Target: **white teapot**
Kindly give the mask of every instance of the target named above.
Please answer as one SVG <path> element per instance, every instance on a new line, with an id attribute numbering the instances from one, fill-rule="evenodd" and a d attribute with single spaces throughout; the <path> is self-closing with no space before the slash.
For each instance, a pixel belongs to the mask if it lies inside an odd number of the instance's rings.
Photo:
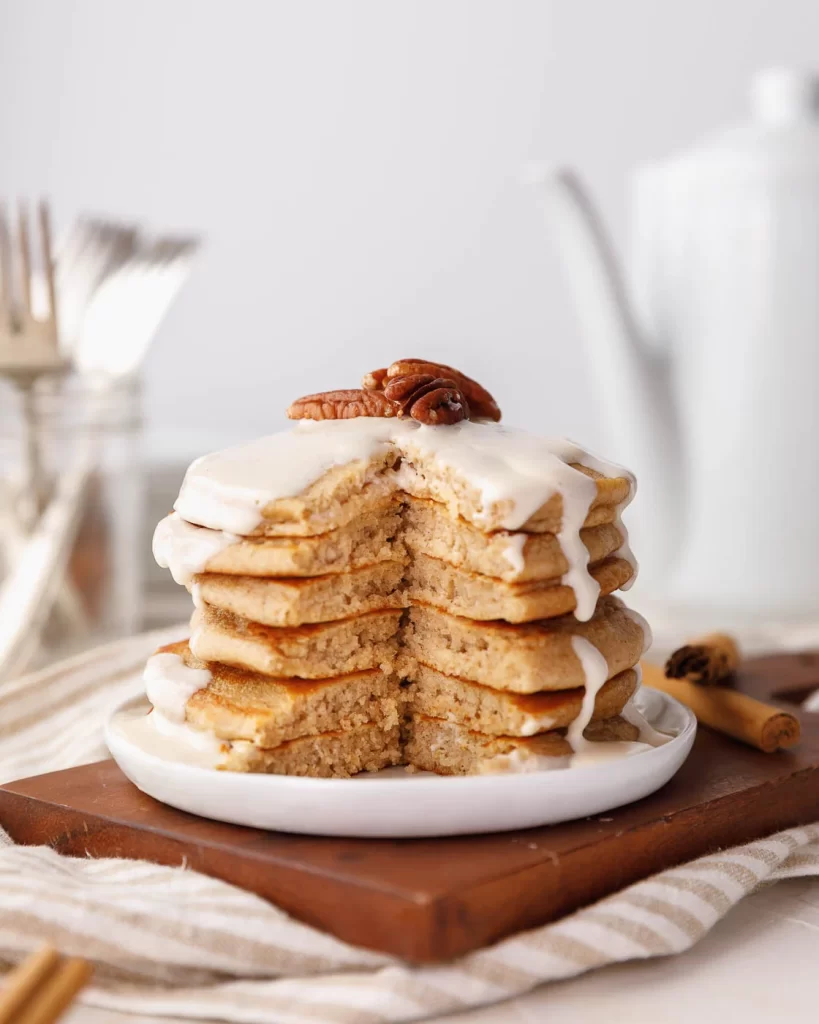
<path id="1" fill-rule="evenodd" d="M 629 515 L 646 593 L 661 594 L 669 603 L 746 617 L 807 620 L 819 614 L 819 144 L 816 77 L 774 69 L 759 74 L 752 84 L 752 115 L 670 160 L 641 168 L 635 174 L 634 245 L 630 279 L 624 284 L 595 210 L 572 171 L 540 171 L 536 184 L 567 265 L 611 439 L 610 454 L 636 470 L 641 493 Z"/>

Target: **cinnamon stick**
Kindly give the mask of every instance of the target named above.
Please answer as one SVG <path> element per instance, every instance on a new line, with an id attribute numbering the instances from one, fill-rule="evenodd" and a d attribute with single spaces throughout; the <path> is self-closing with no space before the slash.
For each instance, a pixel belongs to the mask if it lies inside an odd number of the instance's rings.
<path id="1" fill-rule="evenodd" d="M 736 671 L 740 660 L 739 648 L 733 638 L 726 634 L 716 633 L 704 637 L 682 647 L 672 653 L 665 665 L 665 676 L 674 679 L 685 679 L 705 685 L 713 685 L 724 681 Z"/>
<path id="2" fill-rule="evenodd" d="M 666 676 L 660 666 L 642 662 L 643 680 L 646 685 L 665 692 L 690 708 L 702 724 L 768 753 L 794 746 L 800 740 L 800 724 L 796 717 L 774 706 L 766 704 L 736 690 L 717 686 L 705 687 L 688 679 L 673 679 Z"/>

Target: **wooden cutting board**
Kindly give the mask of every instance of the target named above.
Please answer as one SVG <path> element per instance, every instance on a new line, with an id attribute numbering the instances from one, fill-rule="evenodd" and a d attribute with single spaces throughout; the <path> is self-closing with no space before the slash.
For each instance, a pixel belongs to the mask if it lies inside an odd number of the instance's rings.
<path id="1" fill-rule="evenodd" d="M 702 728 L 687 764 L 661 791 L 637 803 L 592 819 L 512 833 L 448 838 L 387 840 L 323 838 L 264 832 L 206 820 L 169 808 L 140 793 L 110 760 L 0 786 L 0 822 L 18 843 L 47 844 L 66 855 L 141 858 L 169 865 L 183 864 L 261 895 L 302 920 L 353 943 L 394 954 L 414 962 L 441 962 L 513 933 L 553 920 L 653 873 L 714 850 L 819 819 L 819 715 L 804 714 L 802 743 L 793 752 L 765 755 Z M 819 655 L 786 655 L 754 660 L 744 667 L 737 685 L 746 691 L 794 710 L 804 696 L 819 686 Z"/>

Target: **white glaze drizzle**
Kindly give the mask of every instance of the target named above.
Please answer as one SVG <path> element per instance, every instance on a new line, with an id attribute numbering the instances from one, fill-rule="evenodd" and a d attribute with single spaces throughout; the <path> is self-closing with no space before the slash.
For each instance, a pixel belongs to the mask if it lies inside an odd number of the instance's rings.
<path id="1" fill-rule="evenodd" d="M 592 719 L 597 696 L 608 679 L 608 665 L 604 657 L 593 644 L 584 637 L 572 636 L 572 646 L 575 654 L 580 661 L 584 676 L 584 694 L 580 712 L 567 729 L 567 739 L 573 750 L 575 756 L 599 745 L 586 739 L 583 734 Z"/>
<path id="2" fill-rule="evenodd" d="M 571 768 L 586 767 L 632 756 L 669 741 L 672 737 L 665 735 L 652 727 L 630 700 L 621 713 L 622 717 L 640 730 L 638 741 L 589 741 L 582 734 L 591 720 L 597 695 L 604 684 L 608 674 L 607 663 L 601 653 L 585 638 L 574 636 L 572 640 L 572 646 L 583 667 L 585 679 L 585 691 L 580 715 L 571 723 L 567 732 L 567 738 L 574 752 L 571 759 Z M 640 666 L 636 666 L 637 676 L 641 677 Z"/>
<path id="3" fill-rule="evenodd" d="M 673 737 L 654 728 L 637 708 L 631 699 L 621 711 L 621 716 L 628 722 L 639 729 L 639 742 L 652 747 L 661 746 L 670 741 Z"/>
<path id="4" fill-rule="evenodd" d="M 634 479 L 627 470 L 592 455 L 570 441 L 546 439 L 486 421 L 466 421 L 447 427 L 424 426 L 411 420 L 363 417 L 351 420 L 301 421 L 291 430 L 196 460 L 187 471 L 175 508 L 183 520 L 232 534 L 249 534 L 260 524 L 264 507 L 275 500 L 298 495 L 332 467 L 367 460 L 392 447 L 404 460 L 398 472 L 389 472 L 386 485 L 398 489 L 421 479 L 412 457 L 422 457 L 451 472 L 479 493 L 482 511 L 476 518 L 488 521 L 492 509 L 507 509 L 499 525 L 508 530 L 517 530 L 556 493 L 562 497 L 563 513 L 558 540 L 570 566 L 562 581 L 576 593 L 576 618 L 586 621 L 593 614 L 600 588 L 588 572 L 588 552 L 580 539 L 580 532 L 596 493 L 595 482 L 569 465 L 576 462 L 607 477 L 625 476 L 634 492 Z M 519 572 L 517 554 L 513 548 L 507 558 Z M 184 559 L 180 556 L 179 573 L 185 575 Z M 170 562 L 175 556 L 166 552 L 165 559 Z"/>
<path id="5" fill-rule="evenodd" d="M 584 768 L 619 760 L 645 752 L 651 749 L 650 745 L 642 742 L 634 741 L 610 741 L 606 742 L 593 742 L 586 748 L 571 757 L 571 768 Z"/>
<path id="6" fill-rule="evenodd" d="M 673 737 L 658 730 L 650 724 L 643 714 L 637 707 L 633 695 L 621 712 L 621 716 L 628 722 L 640 730 L 639 741 L 653 747 L 661 746 L 670 741 Z M 638 687 L 642 685 L 642 669 L 638 664 L 635 668 L 638 678 Z"/>
<path id="7" fill-rule="evenodd" d="M 208 561 L 226 548 L 240 540 L 239 536 L 220 530 L 213 530 L 188 523 L 175 512 L 160 521 L 155 529 L 152 546 L 154 558 L 160 567 L 169 568 L 176 583 L 185 586 L 190 583 L 194 575 L 205 571 Z"/>
<path id="8" fill-rule="evenodd" d="M 191 696 L 208 685 L 212 679 L 211 673 L 206 669 L 195 669 L 188 666 L 179 655 L 167 652 L 152 655 L 147 661 L 143 675 L 146 686 L 146 693 L 149 700 L 165 719 L 178 723 L 185 723 L 186 705 Z"/>
<path id="9" fill-rule="evenodd" d="M 144 707 L 126 709 L 118 714 L 116 727 L 128 740 L 145 752 L 170 763 L 185 764 L 206 768 L 219 768 L 232 744 L 218 739 L 211 733 L 193 729 L 190 725 L 172 722 L 153 709 L 146 714 Z"/>
<path id="10" fill-rule="evenodd" d="M 475 768 L 474 774 L 526 773 L 550 770 L 566 769 L 570 766 L 570 757 L 536 755 L 524 747 L 516 747 L 511 752 L 496 755 L 479 761 Z"/>
<path id="11" fill-rule="evenodd" d="M 504 556 L 514 572 L 515 576 L 519 576 L 523 572 L 525 567 L 524 550 L 528 535 L 524 533 L 514 533 L 508 535 L 507 543 L 503 551 Z"/>
<path id="12" fill-rule="evenodd" d="M 541 732 L 547 731 L 555 726 L 555 719 L 551 716 L 535 716 L 527 715 L 520 730 L 520 736 L 528 737 Z"/>
<path id="13" fill-rule="evenodd" d="M 392 445 L 395 437 L 410 425 L 390 419 L 361 417 L 356 419 L 327 421 L 300 421 L 294 428 L 197 459 L 188 469 L 174 508 L 188 522 L 241 535 L 251 534 L 261 521 L 264 507 L 275 500 L 298 495 L 333 467 L 372 458 Z"/>
<path id="14" fill-rule="evenodd" d="M 186 722 L 180 722 L 169 718 L 155 709 L 147 717 L 151 728 L 163 738 L 162 756 L 177 760 L 180 752 L 177 747 L 189 747 L 207 756 L 208 766 L 216 767 L 229 744 L 216 736 L 212 731 L 195 729 Z"/>

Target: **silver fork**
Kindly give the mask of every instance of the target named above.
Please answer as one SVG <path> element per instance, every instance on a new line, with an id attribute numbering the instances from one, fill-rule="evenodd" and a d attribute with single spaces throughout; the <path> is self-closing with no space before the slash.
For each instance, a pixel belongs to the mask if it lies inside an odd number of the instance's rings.
<path id="1" fill-rule="evenodd" d="M 31 537 L 26 542 L 14 569 L 0 588 L 0 678 L 21 673 L 27 666 L 48 613 L 66 586 L 64 571 L 77 529 L 88 481 L 98 458 L 100 420 L 108 391 L 118 378 L 136 372 L 163 317 L 187 277 L 199 242 L 193 237 L 157 239 L 140 243 L 130 257 L 98 288 L 83 319 L 83 329 L 71 355 L 76 368 L 96 380 L 98 390 L 90 395 L 85 427 L 69 463 L 57 474 L 53 494 Z M 118 337 L 118 347 L 111 346 L 111 338 Z"/>
<path id="2" fill-rule="evenodd" d="M 38 213 L 41 282 L 45 285 L 45 294 L 37 305 L 44 307 L 34 312 L 33 291 L 32 251 L 27 206 L 21 202 L 18 207 L 17 230 L 12 234 L 5 204 L 0 204 L 0 375 L 11 380 L 20 393 L 23 421 L 23 457 L 24 478 L 18 515 L 25 528 L 32 529 L 41 510 L 45 491 L 40 441 L 35 406 L 35 386 L 41 377 L 65 372 L 67 364 L 58 347 L 55 277 L 51 249 L 50 216 L 46 202 L 39 202 Z"/>

